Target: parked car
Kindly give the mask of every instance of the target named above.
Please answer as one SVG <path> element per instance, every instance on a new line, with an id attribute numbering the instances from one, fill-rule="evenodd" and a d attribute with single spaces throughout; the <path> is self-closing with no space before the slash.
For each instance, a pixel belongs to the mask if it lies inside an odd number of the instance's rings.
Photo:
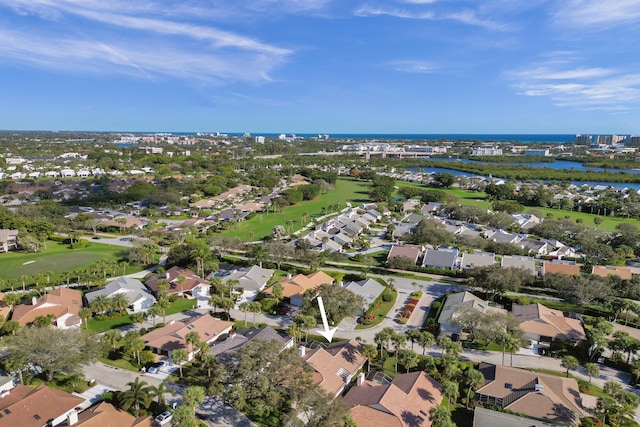
<path id="1" fill-rule="evenodd" d="M 153 374 L 158 373 L 161 368 L 166 366 L 168 362 L 164 361 L 160 361 L 162 362 L 158 362 L 154 363 L 149 367 L 148 372 Z"/>
<path id="2" fill-rule="evenodd" d="M 156 423 L 161 426 L 170 423 L 172 419 L 172 415 L 171 411 L 165 411 L 156 417 L 155 420 Z"/>

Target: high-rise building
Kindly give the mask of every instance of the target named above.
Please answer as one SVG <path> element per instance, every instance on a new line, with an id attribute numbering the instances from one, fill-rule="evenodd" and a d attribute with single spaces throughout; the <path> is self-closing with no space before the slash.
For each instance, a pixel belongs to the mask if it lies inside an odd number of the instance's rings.
<path id="1" fill-rule="evenodd" d="M 575 144 L 580 145 L 592 145 L 592 141 L 593 139 L 591 135 L 583 135 L 577 134 L 575 138 Z"/>

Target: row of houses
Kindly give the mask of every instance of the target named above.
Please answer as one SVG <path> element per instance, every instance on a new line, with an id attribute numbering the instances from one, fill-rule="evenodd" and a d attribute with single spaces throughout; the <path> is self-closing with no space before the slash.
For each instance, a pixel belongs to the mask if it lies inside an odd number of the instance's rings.
<path id="1" fill-rule="evenodd" d="M 133 176 L 138 176 L 152 174 L 154 173 L 151 168 L 133 169 L 124 171 L 114 170 L 107 172 L 101 168 L 84 168 L 78 169 L 66 168 L 62 168 L 58 170 L 50 170 L 44 171 L 36 170 L 31 172 L 15 171 L 0 172 L 0 179 L 6 179 L 17 180 L 29 178 L 34 179 L 45 178 L 49 179 L 58 178 L 70 178 L 77 177 L 86 178 L 92 176 L 97 177 L 107 175 L 117 177 L 126 175 Z"/>

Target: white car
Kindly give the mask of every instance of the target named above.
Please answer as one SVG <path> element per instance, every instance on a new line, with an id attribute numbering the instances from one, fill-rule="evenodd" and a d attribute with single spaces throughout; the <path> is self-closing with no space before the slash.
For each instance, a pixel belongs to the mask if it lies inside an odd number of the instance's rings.
<path id="1" fill-rule="evenodd" d="M 170 423 L 170 422 L 172 418 L 172 413 L 169 411 L 165 411 L 156 417 L 155 420 L 156 423 L 161 426 Z"/>
<path id="2" fill-rule="evenodd" d="M 159 372 L 159 370 L 167 365 L 167 362 L 165 361 L 161 361 L 163 362 L 158 362 L 151 365 L 149 368 L 148 372 L 154 374 Z"/>

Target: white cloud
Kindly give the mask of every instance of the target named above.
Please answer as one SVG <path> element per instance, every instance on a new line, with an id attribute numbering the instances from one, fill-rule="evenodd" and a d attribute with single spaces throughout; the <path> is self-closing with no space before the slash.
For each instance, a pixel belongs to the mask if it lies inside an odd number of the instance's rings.
<path id="1" fill-rule="evenodd" d="M 30 15 L 29 19 L 43 18 L 42 25 L 32 25 L 27 31 L 16 25 L 11 29 L 0 27 L 0 62 L 27 63 L 32 66 L 80 72 L 106 73 L 112 72 L 152 79 L 158 75 L 212 82 L 241 80 L 254 83 L 270 81 L 270 72 L 282 64 L 293 51 L 239 34 L 219 29 L 212 25 L 192 23 L 193 14 L 203 10 L 199 4 L 184 3 L 178 8 L 167 7 L 176 13 L 168 20 L 163 2 L 155 1 L 128 2 L 116 0 L 106 2 L 95 0 L 0 0 L 0 6 L 8 6 L 20 14 Z M 85 21 L 78 25 L 78 18 Z M 82 34 L 74 39 L 73 34 Z"/>
<path id="2" fill-rule="evenodd" d="M 600 26 L 603 28 L 625 23 L 637 23 L 640 19 L 640 0 L 566 0 L 561 2 L 559 7 L 553 16 L 559 25 L 583 26 Z"/>
<path id="3" fill-rule="evenodd" d="M 435 72 L 437 68 L 431 64 L 426 62 L 410 60 L 405 60 L 403 61 L 395 61 L 390 63 L 390 65 L 394 70 L 403 72 L 416 73 L 422 73 L 422 74 Z"/>
<path id="4" fill-rule="evenodd" d="M 508 74 L 508 78 L 513 81 L 514 86 L 522 96 L 549 97 L 554 104 L 558 106 L 589 110 L 623 110 L 640 106 L 640 74 L 611 68 L 580 68 L 555 68 L 547 64 L 529 70 L 512 72 Z"/>

